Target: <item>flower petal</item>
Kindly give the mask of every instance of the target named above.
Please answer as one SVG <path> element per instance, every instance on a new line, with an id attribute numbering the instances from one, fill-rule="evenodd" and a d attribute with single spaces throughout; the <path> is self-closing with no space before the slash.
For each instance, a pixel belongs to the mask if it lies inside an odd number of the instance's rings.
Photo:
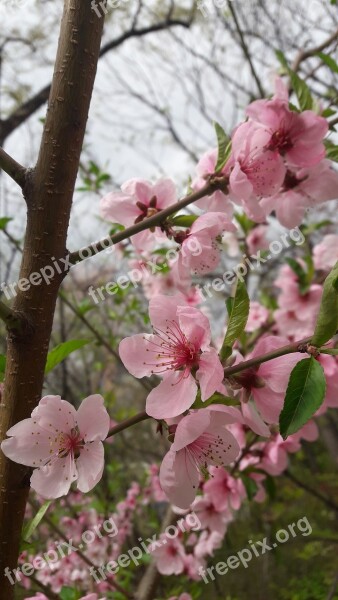
<path id="1" fill-rule="evenodd" d="M 1 449 L 6 457 L 17 463 L 33 467 L 39 466 L 49 455 L 50 446 L 47 432 L 40 427 L 31 417 L 18 423 L 8 430 L 7 435 L 12 437 L 3 441 L 1 445 Z"/>
<path id="2" fill-rule="evenodd" d="M 60 396 L 53 396 L 49 395 L 42 398 L 38 406 L 32 411 L 32 418 L 43 428 L 49 431 L 68 433 L 76 426 L 76 410 L 69 402 L 62 400 Z"/>
<path id="3" fill-rule="evenodd" d="M 220 387 L 224 378 L 224 369 L 219 359 L 218 353 L 214 348 L 210 348 L 209 350 L 202 353 L 199 362 L 199 368 L 196 374 L 196 378 L 200 384 L 202 402 L 205 401 L 211 397 Z"/>
<path id="4" fill-rule="evenodd" d="M 161 486 L 171 503 L 180 508 L 185 509 L 189 508 L 195 497 L 198 488 L 199 480 L 199 473 L 196 467 L 187 454 L 185 450 L 177 452 L 170 450 L 164 458 L 160 470 L 160 480 Z"/>
<path id="5" fill-rule="evenodd" d="M 158 337 L 151 334 L 136 334 L 122 340 L 119 345 L 119 352 L 121 360 L 126 368 L 134 377 L 139 378 L 146 376 L 150 376 L 155 367 L 154 360 L 155 360 L 154 356 L 148 358 L 147 353 L 154 355 L 155 346 L 153 344 L 157 342 Z"/>
<path id="6" fill-rule="evenodd" d="M 175 439 L 171 449 L 178 451 L 182 449 L 186 446 L 192 443 L 199 437 L 200 437 L 210 424 L 211 415 L 209 411 L 203 409 L 193 412 L 184 417 L 178 424 L 175 434 Z"/>
<path id="7" fill-rule="evenodd" d="M 159 385 L 151 391 L 147 398 L 146 407 L 146 411 L 148 415 L 156 419 L 163 419 L 175 417 L 182 414 L 185 411 L 189 409 L 195 400 L 197 392 L 197 386 L 194 379 L 190 373 L 187 377 L 183 377 L 183 372 L 178 371 L 167 375 Z"/>
<path id="8" fill-rule="evenodd" d="M 48 499 L 58 498 L 68 493 L 72 482 L 76 480 L 77 476 L 77 472 L 75 463 L 70 454 L 67 457 L 58 459 L 50 465 L 45 466 L 34 470 L 31 479 L 31 487 L 39 494 L 45 498 Z"/>
<path id="9" fill-rule="evenodd" d="M 85 493 L 91 490 L 100 480 L 102 476 L 104 465 L 104 448 L 102 442 L 98 441 L 95 441 L 85 445 L 85 446 L 76 462 L 78 473 L 78 477 L 77 486 L 79 490 Z"/>
<path id="10" fill-rule="evenodd" d="M 110 418 L 104 404 L 104 398 L 100 395 L 96 394 L 88 397 L 83 400 L 77 412 L 77 422 L 81 435 L 85 442 L 99 440 L 104 440 L 107 436 L 110 424 Z"/>

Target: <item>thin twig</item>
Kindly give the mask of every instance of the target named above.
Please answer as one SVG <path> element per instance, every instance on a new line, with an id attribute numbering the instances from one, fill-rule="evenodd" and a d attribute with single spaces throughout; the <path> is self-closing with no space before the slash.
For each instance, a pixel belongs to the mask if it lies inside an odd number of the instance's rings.
<path id="1" fill-rule="evenodd" d="M 26 169 L 16 161 L 8 154 L 7 154 L 3 148 L 0 148 L 0 168 L 5 172 L 22 188 L 25 186 L 26 180 L 27 169 Z"/>

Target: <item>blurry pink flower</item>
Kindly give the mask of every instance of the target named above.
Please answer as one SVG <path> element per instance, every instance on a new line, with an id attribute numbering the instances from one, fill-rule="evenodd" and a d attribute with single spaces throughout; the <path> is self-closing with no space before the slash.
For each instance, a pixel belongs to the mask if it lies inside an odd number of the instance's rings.
<path id="1" fill-rule="evenodd" d="M 104 451 L 102 442 L 108 434 L 110 420 L 100 395 L 92 395 L 83 400 L 77 412 L 70 403 L 57 396 L 45 396 L 32 413 L 32 417 L 24 420 L 13 426 L 6 434 L 10 437 L 2 442 L 1 447 L 4 454 L 13 461 L 35 468 L 31 478 L 31 487 L 39 494 L 45 498 L 57 498 L 68 493 L 72 483 L 77 480 L 77 488 L 83 492 L 87 492 L 93 488 L 101 478 L 104 465 Z"/>
<path id="2" fill-rule="evenodd" d="M 194 191 L 197 191 L 205 186 L 209 175 L 214 175 L 217 162 L 218 151 L 217 149 L 213 149 L 204 154 L 200 160 L 196 168 L 197 176 L 192 182 L 191 186 Z M 212 212 L 221 212 L 226 214 L 230 219 L 233 213 L 233 206 L 230 201 L 229 196 L 220 190 L 216 190 L 213 194 L 194 203 L 200 208 Z"/>
<path id="3" fill-rule="evenodd" d="M 188 594 L 186 593 L 184 593 L 179 596 L 172 597 L 167 600 L 192 600 L 191 596 Z"/>
<path id="4" fill-rule="evenodd" d="M 226 231 L 231 232 L 235 232 L 236 228 L 223 213 L 212 212 L 208 212 L 197 219 L 187 233 L 186 237 L 182 243 L 178 257 L 178 272 L 181 278 L 186 279 L 191 270 L 195 274 L 205 274 L 215 269 L 219 263 L 220 259 L 220 248 L 216 240 Z"/>
<path id="5" fill-rule="evenodd" d="M 139 334 L 123 339 L 120 344 L 119 350 L 122 361 L 129 372 L 137 378 L 157 374 L 163 377 L 163 381 L 148 395 L 146 406 L 147 414 L 157 419 L 170 418 L 180 415 L 191 407 L 196 398 L 197 390 L 196 378 L 200 385 L 202 401 L 208 400 L 215 391 L 222 391 L 223 369 L 216 350 L 210 346 L 210 326 L 209 321 L 203 313 L 195 308 L 183 304 L 180 296 L 158 296 L 151 299 L 149 305 L 149 315 L 155 334 Z"/>
<path id="6" fill-rule="evenodd" d="M 252 255 L 257 253 L 258 250 L 265 250 L 269 248 L 269 243 L 266 236 L 268 229 L 268 225 L 258 225 L 252 229 L 249 233 L 246 238 L 246 243 L 248 248 L 248 252 Z"/>
<path id="7" fill-rule="evenodd" d="M 328 234 L 323 238 L 319 244 L 315 245 L 313 251 L 313 255 L 314 265 L 316 269 L 327 271 L 331 270 L 335 264 L 338 260 L 338 235 L 332 234 Z M 338 189 L 336 194 L 338 198 Z"/>
<path id="8" fill-rule="evenodd" d="M 236 381 L 242 385 L 244 389 L 242 396 L 242 401 L 247 402 L 248 398 L 252 395 L 259 412 L 264 421 L 268 423 L 278 423 L 279 415 L 283 405 L 286 390 L 290 375 L 293 368 L 304 356 L 300 353 L 296 352 L 271 360 L 256 367 L 248 369 L 240 373 L 236 377 Z M 282 347 L 288 344 L 288 340 L 277 336 L 266 336 L 258 341 L 253 351 L 245 358 L 249 359 L 257 357 Z"/>
<path id="9" fill-rule="evenodd" d="M 212 532 L 216 531 L 223 536 L 227 529 L 228 523 L 232 522 L 232 515 L 228 508 L 218 509 L 215 505 L 213 499 L 210 495 L 204 493 L 203 496 L 197 496 L 194 501 L 191 508 L 197 515 L 200 521 L 202 528 L 207 529 Z M 204 483 L 205 488 L 206 483 Z"/>
<path id="10" fill-rule="evenodd" d="M 249 315 L 247 323 L 245 330 L 248 332 L 252 332 L 258 330 L 262 326 L 266 324 L 269 317 L 269 311 L 262 305 L 258 302 L 253 301 L 250 305 Z"/>
<path id="11" fill-rule="evenodd" d="M 163 489 L 172 503 L 180 508 L 188 508 L 195 498 L 199 483 L 200 473 L 210 465 L 221 466 L 228 465 L 236 459 L 240 450 L 238 443 L 231 433 L 224 427 L 228 424 L 234 422 L 235 418 L 213 405 L 210 409 L 206 408 L 193 412 L 182 418 L 175 429 L 175 435 L 174 442 L 163 460 L 160 471 L 160 481 Z"/>
<path id="12" fill-rule="evenodd" d="M 185 551 L 183 546 L 179 539 L 175 538 L 169 538 L 162 534 L 158 540 L 162 542 L 162 546 L 156 546 L 153 550 L 151 545 L 149 549 L 155 561 L 158 571 L 163 575 L 178 575 L 184 572 L 184 565 Z"/>
<path id="13" fill-rule="evenodd" d="M 111 192 L 101 199 L 100 204 L 100 211 L 103 218 L 114 223 L 119 223 L 127 227 L 142 221 L 147 218 L 154 215 L 164 209 L 177 202 L 177 196 L 175 186 L 172 180 L 168 179 L 161 179 L 155 184 L 139 179 L 131 179 L 121 186 L 122 192 Z M 154 234 L 150 230 L 146 230 L 137 234 L 131 238 L 135 247 L 141 250 L 149 249 L 153 246 L 154 240 Z M 158 227 L 154 229 L 157 237 L 164 238 L 165 236 Z"/>
<path id="14" fill-rule="evenodd" d="M 221 548 L 223 540 L 223 535 L 218 531 L 213 531 L 210 533 L 207 531 L 203 531 L 200 536 L 196 545 L 195 544 L 194 553 L 197 558 L 202 558 L 208 555 L 213 556 L 215 550 Z"/>
<path id="15" fill-rule="evenodd" d="M 284 180 L 286 170 L 282 159 L 276 151 L 264 150 L 264 146 L 266 139 L 264 132 L 251 122 L 247 122 L 240 125 L 234 133 L 232 141 L 232 158 L 230 164 L 232 168 L 230 176 L 230 188 L 231 196 L 235 201 L 243 206 L 250 218 L 258 222 L 264 221 L 266 214 L 258 200 L 263 197 L 275 195 L 280 188 Z"/>
<path id="16" fill-rule="evenodd" d="M 332 169 L 330 161 L 326 160 L 322 160 L 319 164 L 309 169 L 302 169 L 294 173 L 288 170 L 281 190 L 277 194 L 269 198 L 262 199 L 261 204 L 267 214 L 275 210 L 278 219 L 281 224 L 290 229 L 300 224 L 303 220 L 307 208 L 316 206 L 326 201 L 333 200 L 338 198 L 338 173 Z"/>
<path id="17" fill-rule="evenodd" d="M 328 124 L 326 120 L 309 110 L 299 113 L 289 110 L 288 105 L 285 101 L 275 97 L 271 100 L 257 100 L 250 104 L 246 110 L 246 114 L 266 132 L 267 136 L 265 147 L 267 151 L 277 152 L 287 160 L 288 164 L 298 167 L 312 167 L 318 164 L 325 156 L 325 148 L 323 140 L 328 130 Z"/>
<path id="18" fill-rule="evenodd" d="M 222 511 L 231 508 L 235 510 L 239 509 L 243 500 L 246 496 L 245 489 L 241 480 L 233 477 L 224 469 L 216 469 L 215 467 L 211 466 L 209 470 L 211 477 L 204 485 L 204 492 L 212 499 L 217 510 Z"/>

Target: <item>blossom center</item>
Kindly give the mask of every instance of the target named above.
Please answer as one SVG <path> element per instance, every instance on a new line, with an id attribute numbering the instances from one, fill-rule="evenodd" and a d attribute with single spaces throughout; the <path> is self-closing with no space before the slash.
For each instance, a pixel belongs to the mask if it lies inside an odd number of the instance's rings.
<path id="1" fill-rule="evenodd" d="M 270 141 L 266 149 L 273 151 L 277 150 L 280 154 L 284 155 L 284 154 L 292 149 L 293 145 L 289 135 L 289 132 L 282 127 L 274 132 L 271 137 Z"/>
<path id="2" fill-rule="evenodd" d="M 156 338 L 150 343 L 158 349 L 156 356 L 156 361 L 155 365 L 158 370 L 153 372 L 159 373 L 164 371 L 173 370 L 178 371 L 183 370 L 183 376 L 187 376 L 193 368 L 198 366 L 199 358 L 199 350 L 193 342 L 189 341 L 177 322 L 166 320 L 167 324 L 165 330 L 154 329 Z"/>

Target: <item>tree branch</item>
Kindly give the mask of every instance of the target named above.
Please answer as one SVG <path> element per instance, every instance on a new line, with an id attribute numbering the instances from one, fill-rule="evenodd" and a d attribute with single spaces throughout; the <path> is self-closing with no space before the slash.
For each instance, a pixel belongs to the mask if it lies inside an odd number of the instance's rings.
<path id="1" fill-rule="evenodd" d="M 208 183 L 198 191 L 188 195 L 178 202 L 139 223 L 135 224 L 121 232 L 119 232 L 112 236 L 108 236 L 99 242 L 90 245 L 70 254 L 70 260 L 71 264 L 76 264 L 92 256 L 105 250 L 109 247 L 129 238 L 138 233 L 145 230 L 162 224 L 166 218 L 196 201 L 211 194 L 222 187 L 223 178 L 216 178 Z"/>
<path id="2" fill-rule="evenodd" d="M 14 330 L 21 331 L 26 323 L 23 319 L 22 319 L 4 303 L 0 300 L 0 319 L 5 323 L 8 330 Z"/>
<path id="3" fill-rule="evenodd" d="M 26 182 L 26 177 L 27 169 L 26 169 L 12 158 L 11 156 L 7 154 L 3 148 L 0 148 L 0 168 L 5 172 L 22 188 L 23 188 Z"/>
<path id="4" fill-rule="evenodd" d="M 314 56 L 325 49 L 331 44 L 338 39 L 338 28 L 332 34 L 332 35 L 317 46 L 306 50 L 301 50 L 294 61 L 292 65 L 292 70 L 297 72 L 301 63 L 305 60 Z"/>
<path id="5" fill-rule="evenodd" d="M 311 338 L 307 338 L 300 341 L 294 342 L 282 347 L 278 349 L 257 357 L 239 363 L 231 367 L 227 367 L 224 369 L 224 373 L 225 379 L 240 372 L 247 369 L 258 366 L 263 363 L 288 354 L 296 352 L 306 352 L 306 346 L 311 340 Z"/>
<path id="6" fill-rule="evenodd" d="M 152 418 L 144 411 L 143 411 L 132 417 L 121 422 L 112 428 L 110 430 L 107 436 L 107 438 L 113 436 L 122 431 L 134 425 L 143 421 Z"/>

